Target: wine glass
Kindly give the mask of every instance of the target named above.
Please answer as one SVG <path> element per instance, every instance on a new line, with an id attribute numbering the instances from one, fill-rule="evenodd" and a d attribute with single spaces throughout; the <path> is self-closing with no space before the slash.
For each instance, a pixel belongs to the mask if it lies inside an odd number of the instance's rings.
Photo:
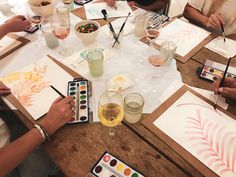
<path id="1" fill-rule="evenodd" d="M 33 6 L 28 3 L 28 2 L 24 5 L 26 6 L 26 10 L 27 16 L 31 23 L 35 25 L 38 25 L 39 27 L 42 25 L 40 25 L 43 21 L 44 20 L 44 16 L 42 12 L 43 12 L 42 7 L 42 5 L 41 7 L 39 3 L 39 6 Z"/>
<path id="2" fill-rule="evenodd" d="M 107 91 L 103 93 L 102 94 L 100 97 L 98 109 L 98 112 L 99 118 L 102 124 L 110 128 L 109 131 L 110 136 L 112 136 L 115 134 L 115 130 L 114 128 L 120 124 L 124 117 L 123 102 L 123 100 L 120 94 L 116 92 L 112 91 Z"/>
<path id="3" fill-rule="evenodd" d="M 52 22 L 51 24 L 53 33 L 57 38 L 62 40 L 63 44 L 62 48 L 59 51 L 59 53 L 63 56 L 69 56 L 72 52 L 72 50 L 71 49 L 66 47 L 65 42 L 65 37 L 66 39 L 70 32 L 70 19 L 69 12 L 68 8 L 64 7 L 57 7 L 55 11 L 52 18 Z"/>

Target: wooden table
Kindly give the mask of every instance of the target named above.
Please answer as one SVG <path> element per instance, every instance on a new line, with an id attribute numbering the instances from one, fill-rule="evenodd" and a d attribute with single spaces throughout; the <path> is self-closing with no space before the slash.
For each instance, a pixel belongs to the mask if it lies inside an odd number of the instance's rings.
<path id="1" fill-rule="evenodd" d="M 102 154 L 107 150 L 133 167 L 148 177 L 168 177 L 203 176 L 200 172 L 195 169 L 192 165 L 188 163 L 166 144 L 149 130 L 143 126 L 141 122 L 134 124 L 124 122 L 119 127 L 117 132 L 113 138 L 109 136 L 107 128 L 98 123 L 78 125 L 67 125 L 54 134 L 52 141 L 45 144 L 44 146 L 49 155 L 56 164 L 67 177 L 85 177 Z M 222 57 L 212 52 L 207 49 L 203 48 L 194 57 L 184 64 L 177 62 L 177 67 L 181 74 L 183 82 L 189 85 L 205 89 L 209 89 L 211 85 L 209 82 L 199 79 L 196 73 L 196 69 L 204 63 L 206 58 L 223 63 L 227 62 Z M 33 125 L 18 112 L 17 113 L 19 116 L 29 128 Z M 230 106 L 229 110 L 235 114 L 235 106 Z M 143 115 L 143 119 L 148 115 Z M 232 63 L 234 66 L 235 62 Z"/>

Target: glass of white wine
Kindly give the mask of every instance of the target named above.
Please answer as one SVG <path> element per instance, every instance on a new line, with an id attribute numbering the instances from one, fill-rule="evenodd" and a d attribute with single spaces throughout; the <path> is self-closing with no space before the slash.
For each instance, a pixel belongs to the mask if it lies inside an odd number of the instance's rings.
<path id="1" fill-rule="evenodd" d="M 102 124 L 110 128 L 110 133 L 109 131 L 110 136 L 113 136 L 115 133 L 115 127 L 119 125 L 123 119 L 124 118 L 123 101 L 123 100 L 120 94 L 116 92 L 110 91 L 105 91 L 100 97 L 99 103 L 98 112 L 99 117 Z"/>
<path id="2" fill-rule="evenodd" d="M 69 35 L 70 31 L 70 19 L 69 12 L 68 8 L 64 7 L 57 7 L 55 11 L 52 18 L 52 22 L 51 24 L 53 33 L 57 38 L 62 40 L 63 41 L 63 45 L 59 52 L 62 56 L 68 56 L 72 53 L 72 49 L 71 48 L 67 48 L 65 44 L 65 37 L 66 39 Z"/>

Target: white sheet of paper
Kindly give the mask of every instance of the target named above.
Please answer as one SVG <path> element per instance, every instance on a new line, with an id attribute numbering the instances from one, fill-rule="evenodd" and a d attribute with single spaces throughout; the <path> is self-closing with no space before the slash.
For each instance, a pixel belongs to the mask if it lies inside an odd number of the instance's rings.
<path id="1" fill-rule="evenodd" d="M 213 102 L 215 102 L 216 96 L 214 93 L 214 92 L 202 89 L 201 88 L 191 87 L 191 88 L 200 94 L 207 98 Z M 226 103 L 226 99 L 224 97 L 220 96 L 218 101 L 217 104 L 221 107 L 226 110 L 228 108 L 228 104 Z"/>
<path id="2" fill-rule="evenodd" d="M 101 10 L 106 9 L 108 17 L 109 18 L 118 17 L 122 17 L 127 16 L 130 11 L 132 16 L 132 11 L 130 7 L 128 6 L 126 1 L 117 1 L 116 3 L 117 11 L 115 8 L 111 7 L 110 7 L 105 3 L 89 3 L 84 5 L 86 15 L 87 19 L 103 19 L 104 17 L 102 13 L 101 14 Z"/>
<path id="3" fill-rule="evenodd" d="M 54 100 L 60 96 L 49 86 L 52 85 L 65 95 L 67 95 L 67 85 L 68 81 L 72 80 L 74 78 L 70 75 L 59 66 L 47 57 L 37 60 L 37 63 L 31 64 L 13 73 L 9 74 L 1 79 L 4 84 L 11 89 L 12 93 L 16 98 L 30 114 L 36 120 L 42 116 L 47 113 L 52 103 Z"/>
<path id="4" fill-rule="evenodd" d="M 159 37 L 154 40 L 159 46 L 162 42 L 167 41 L 173 41 L 177 46 L 177 48 L 176 53 L 181 56 L 185 56 L 187 54 L 200 43 L 211 34 L 211 33 L 201 28 L 187 22 L 183 21 L 179 19 L 177 19 L 172 22 L 164 27 L 163 28 L 160 33 Z"/>
<path id="5" fill-rule="evenodd" d="M 4 36 L 0 41 L 0 54 L 2 54 L 5 49 L 14 43 L 14 46 L 11 47 L 13 48 L 21 43 L 21 42 L 10 37 L 6 36 Z"/>
<path id="6" fill-rule="evenodd" d="M 187 92 L 182 96 L 171 106 L 157 119 L 152 123 L 157 127 L 163 132 L 179 144 L 209 168 L 220 176 L 225 177 L 236 177 L 236 131 L 236 121 L 219 110 L 215 111 L 211 105 L 189 92 Z"/>
<path id="7" fill-rule="evenodd" d="M 211 50 L 217 53 L 222 56 L 227 58 L 232 57 L 236 55 L 236 41 L 226 38 L 226 42 L 224 42 L 224 40 L 222 36 L 218 36 L 218 37 L 214 39 L 205 46 L 207 48 L 210 50 Z"/>

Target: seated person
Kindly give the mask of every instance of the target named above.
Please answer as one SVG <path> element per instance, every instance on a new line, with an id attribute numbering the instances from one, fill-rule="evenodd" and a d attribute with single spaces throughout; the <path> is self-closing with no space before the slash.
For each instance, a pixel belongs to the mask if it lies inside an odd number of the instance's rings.
<path id="1" fill-rule="evenodd" d="M 226 77 L 224 83 L 224 87 L 219 88 L 220 80 L 213 83 L 213 90 L 215 93 L 219 92 L 222 96 L 227 97 L 234 99 L 236 99 L 236 79 L 232 78 Z"/>
<path id="2" fill-rule="evenodd" d="M 25 134 L 9 144 L 10 138 L 10 133 L 4 121 L 0 117 L 0 176 L 15 177 L 24 177 L 28 176 L 33 177 L 47 177 L 53 169 L 54 165 L 46 155 L 42 148 L 37 148 L 46 138 L 54 133 L 67 122 L 73 118 L 74 113 L 73 109 L 74 105 L 73 98 L 71 97 L 67 97 L 63 99 L 59 98 L 53 102 L 51 106 L 48 113 L 44 119 L 40 123 L 40 127 L 35 127 L 30 130 Z M 15 16 L 0 26 L 0 39 L 5 35 L 10 32 L 16 32 L 21 31 L 30 27 L 30 22 L 22 16 Z M 6 94 L 10 94 L 10 89 L 9 89 L 2 85 L 0 85 L 0 96 Z"/>
<path id="3" fill-rule="evenodd" d="M 189 0 L 187 6 L 186 4 L 183 16 L 191 22 L 203 27 L 211 31 L 212 31 L 216 32 L 220 34 L 222 33 L 221 28 L 221 24 L 223 24 L 225 32 L 225 35 L 230 37 L 236 40 L 236 13 L 235 9 L 236 5 L 236 1 L 232 0 L 225 1 L 215 0 Z"/>
<path id="4" fill-rule="evenodd" d="M 132 0 L 134 1 L 130 0 L 127 0 L 128 5 L 132 7 L 136 6 L 137 7 L 144 9 L 148 11 L 155 11 L 159 12 L 165 8 L 166 8 L 167 5 L 169 1 L 167 0 Z M 105 0 L 106 3 L 110 6 L 115 6 L 116 0 Z"/>

